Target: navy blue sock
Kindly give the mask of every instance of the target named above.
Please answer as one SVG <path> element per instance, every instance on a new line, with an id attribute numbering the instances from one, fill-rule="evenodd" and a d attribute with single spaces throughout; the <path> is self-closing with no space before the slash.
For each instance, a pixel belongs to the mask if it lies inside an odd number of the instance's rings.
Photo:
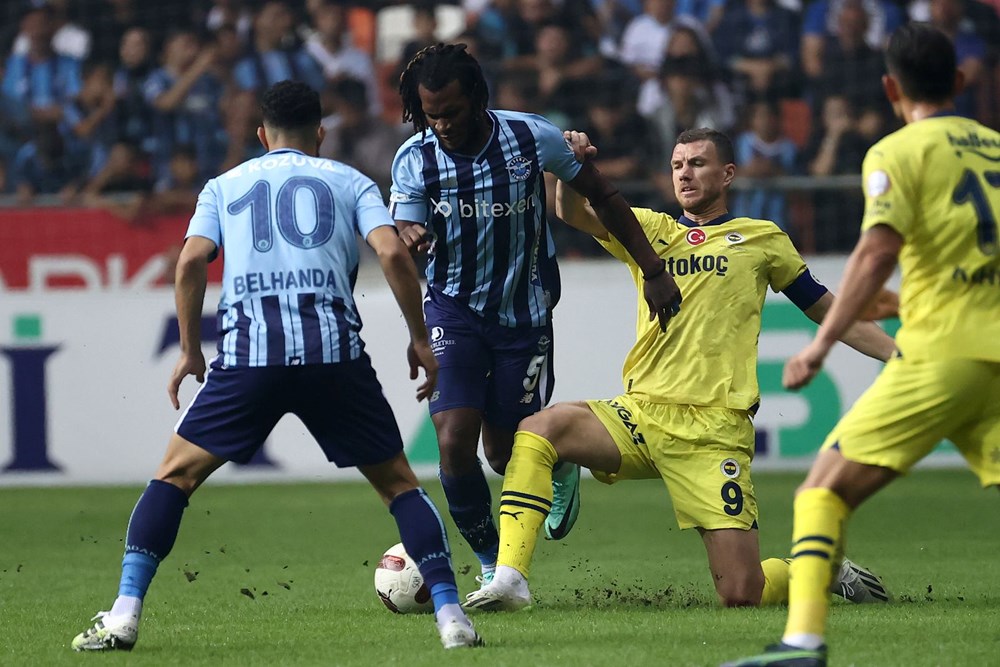
<path id="1" fill-rule="evenodd" d="M 426 584 L 431 591 L 436 611 L 444 604 L 458 603 L 457 587 L 451 564 L 451 555 L 446 530 L 439 514 L 433 503 L 422 489 L 418 488 L 397 496 L 390 505 L 389 509 L 396 521 L 401 540 L 408 555 L 415 561 Z"/>
<path id="2" fill-rule="evenodd" d="M 159 480 L 151 480 L 133 510 L 127 530 L 125 552 L 118 595 L 143 598 L 160 562 L 168 555 L 176 539 L 183 512 L 188 503 L 187 495 L 176 486 Z"/>
<path id="3" fill-rule="evenodd" d="M 449 511 L 460 533 L 469 544 L 483 565 L 494 565 L 497 559 L 499 544 L 499 535 L 492 515 L 490 490 L 483 471 L 479 469 L 472 473 L 458 477 L 450 477 L 439 471 L 439 475 L 448 503 Z"/>

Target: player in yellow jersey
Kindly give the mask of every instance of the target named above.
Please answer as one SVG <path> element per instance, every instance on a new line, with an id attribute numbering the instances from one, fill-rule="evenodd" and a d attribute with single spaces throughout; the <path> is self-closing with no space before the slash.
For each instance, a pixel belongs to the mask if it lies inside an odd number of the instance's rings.
<path id="1" fill-rule="evenodd" d="M 637 304 L 636 343 L 624 361 L 624 393 L 612 399 L 557 404 L 521 421 L 500 499 L 500 550 L 497 573 L 490 584 L 467 596 L 466 607 L 488 610 L 514 610 L 530 604 L 527 577 L 539 530 L 550 507 L 552 467 L 561 460 L 587 466 L 599 480 L 609 483 L 627 479 L 663 478 L 671 496 L 680 528 L 696 528 L 703 539 L 718 597 L 725 606 L 746 606 L 782 602 L 788 598 L 788 562 L 775 558 L 760 562 L 757 528 L 757 506 L 750 475 L 755 440 L 752 419 L 760 401 L 756 368 L 761 315 L 767 289 L 783 292 L 813 320 L 821 322 L 834 297 L 814 279 L 786 234 L 770 221 L 735 217 L 727 211 L 727 194 L 735 174 L 732 145 L 727 136 L 710 129 L 682 132 L 671 158 L 674 188 L 685 214 L 678 219 L 647 209 L 634 209 L 641 227 L 684 293 L 684 310 L 663 332 Z M 641 295 L 643 279 L 639 269 L 622 246 L 601 225 L 584 199 L 559 184 L 557 190 L 557 214 L 571 225 L 591 234 L 614 256 L 626 264 Z M 887 361 L 895 348 L 892 339 L 871 322 L 855 324 L 842 337 L 845 342 L 871 357 Z M 836 591 L 856 601 L 885 601 L 886 593 L 876 577 L 848 562 Z M 597 154 L 585 134 L 570 131 L 566 136 L 580 160 Z"/>
<path id="2" fill-rule="evenodd" d="M 899 264 L 901 272 L 899 352 L 829 435 L 794 503 L 793 556 L 788 620 L 782 641 L 758 656 L 727 664 L 736 667 L 821 667 L 827 665 L 824 635 L 828 605 L 826 590 L 844 544 L 844 526 L 854 508 L 899 475 L 905 473 L 946 437 L 956 445 L 984 487 L 1000 485 L 1000 257 L 997 222 L 1000 211 L 1000 133 L 952 113 L 954 96 L 963 82 L 951 43 L 943 33 L 925 24 L 910 24 L 895 31 L 886 50 L 887 76 L 882 77 L 886 94 L 905 126 L 870 148 L 862 167 L 866 204 L 861 237 L 845 269 L 840 296 L 810 345 L 786 363 L 783 381 L 788 388 L 804 387 L 819 371 L 833 342 L 853 325 L 856 317 Z"/>

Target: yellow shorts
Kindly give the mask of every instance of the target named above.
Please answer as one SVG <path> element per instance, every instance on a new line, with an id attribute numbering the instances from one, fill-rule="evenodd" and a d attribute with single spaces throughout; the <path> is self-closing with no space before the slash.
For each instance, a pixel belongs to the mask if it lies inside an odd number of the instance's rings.
<path id="1" fill-rule="evenodd" d="M 962 359 L 922 361 L 898 357 L 890 360 L 876 380 L 840 421 L 823 444 L 824 449 L 836 446 L 845 458 L 852 461 L 889 468 L 900 473 L 905 473 L 945 438 L 954 443 L 984 487 L 1000 484 L 1000 363 Z"/>
<path id="2" fill-rule="evenodd" d="M 612 436 L 622 456 L 622 467 L 615 473 L 592 471 L 596 479 L 609 484 L 626 479 L 663 478 L 670 495 L 679 527 L 713 529 L 734 528 L 747 530 L 755 526 L 758 510 L 750 475 L 750 467 L 754 449 L 754 430 L 748 412 L 729 409 L 650 403 L 622 395 L 614 399 L 586 401 L 590 408 Z"/>

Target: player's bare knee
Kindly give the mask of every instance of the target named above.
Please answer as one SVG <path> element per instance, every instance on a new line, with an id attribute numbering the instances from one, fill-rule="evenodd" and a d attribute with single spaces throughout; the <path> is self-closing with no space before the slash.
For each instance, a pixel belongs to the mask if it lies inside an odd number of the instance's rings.
<path id="1" fill-rule="evenodd" d="M 553 446 L 558 454 L 562 454 L 560 450 L 564 435 L 571 424 L 570 415 L 559 404 L 545 409 L 522 420 L 519 425 L 518 429 L 532 433 L 549 441 Z"/>
<path id="2" fill-rule="evenodd" d="M 765 583 L 763 573 L 750 571 L 743 574 L 728 574 L 721 578 L 717 576 L 715 580 L 716 590 L 721 603 L 724 607 L 736 607 L 759 606 Z"/>

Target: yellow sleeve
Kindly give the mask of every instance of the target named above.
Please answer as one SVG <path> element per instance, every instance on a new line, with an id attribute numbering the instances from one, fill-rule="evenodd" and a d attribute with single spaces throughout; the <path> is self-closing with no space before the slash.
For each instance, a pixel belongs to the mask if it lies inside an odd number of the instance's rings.
<path id="1" fill-rule="evenodd" d="M 893 143 L 880 142 L 869 150 L 864 160 L 862 172 L 865 197 L 865 207 L 862 225 L 862 232 L 879 224 L 885 224 L 892 228 L 905 238 L 909 237 L 915 217 L 912 205 L 916 200 L 913 194 L 912 169 L 906 168 Z"/>
<path id="2" fill-rule="evenodd" d="M 782 292 L 806 271 L 806 264 L 786 233 L 775 227 L 774 233 L 770 235 L 768 242 L 768 281 L 771 288 L 775 293 Z"/>
<path id="3" fill-rule="evenodd" d="M 650 209 L 642 208 L 631 208 L 647 238 L 650 239 L 654 237 L 658 228 L 660 214 Z M 630 265 L 634 264 L 634 261 L 629 253 L 614 235 L 609 233 L 608 240 L 596 239 L 601 246 L 613 256 L 623 262 Z"/>

